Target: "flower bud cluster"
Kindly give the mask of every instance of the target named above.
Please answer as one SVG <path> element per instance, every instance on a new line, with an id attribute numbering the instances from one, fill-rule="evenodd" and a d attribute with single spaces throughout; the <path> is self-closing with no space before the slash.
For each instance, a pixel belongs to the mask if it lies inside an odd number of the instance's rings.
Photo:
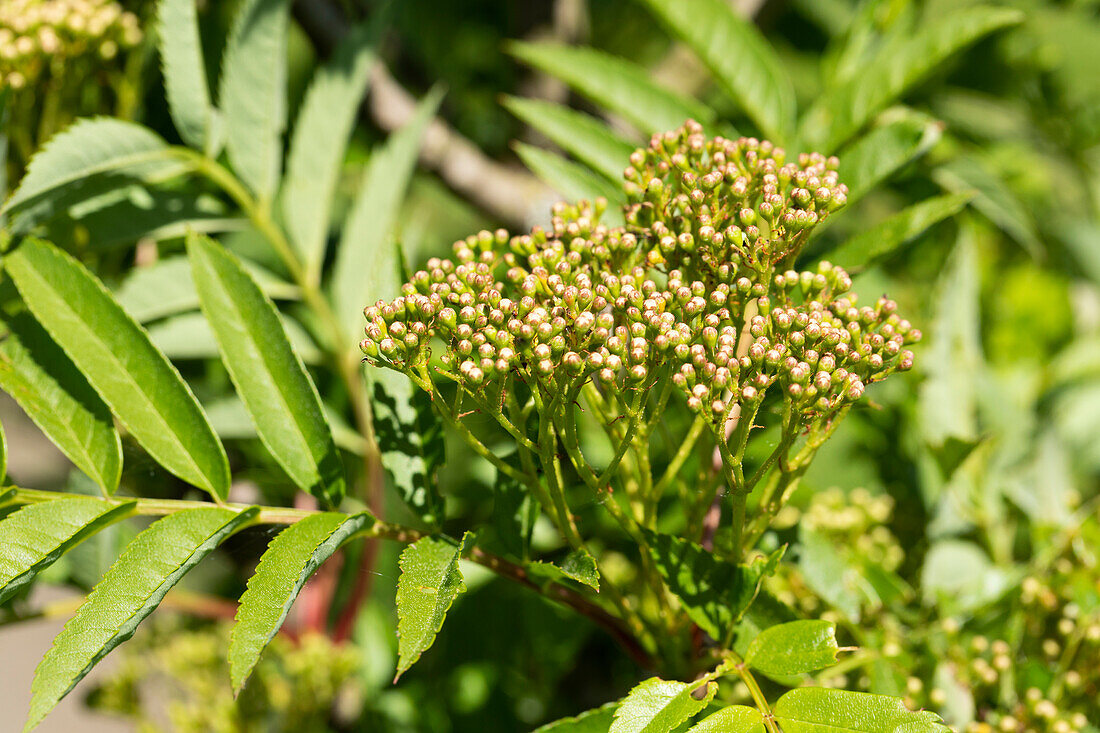
<path id="1" fill-rule="evenodd" d="M 114 0 L 5 0 L 0 6 L 0 84 L 17 90 L 34 83 L 40 75 L 53 64 L 92 54 L 103 60 L 113 59 L 119 52 L 137 45 L 143 37 L 137 16 L 125 10 Z"/>
<path id="2" fill-rule="evenodd" d="M 649 264 L 665 264 L 708 282 L 713 278 L 731 285 L 739 268 L 763 274 L 779 263 L 791 263 L 815 226 L 846 203 L 848 188 L 837 179 L 838 159 L 814 153 L 800 155 L 797 161 L 786 162 L 785 150 L 751 137 L 732 140 L 721 137 L 706 140 L 700 124 L 690 120 L 680 130 L 654 135 L 647 149 L 634 151 L 624 172 L 627 199 L 626 219 L 629 228 L 646 233 Z"/>
<path id="3" fill-rule="evenodd" d="M 504 388 L 511 376 L 558 391 L 594 378 L 608 391 L 647 387 L 667 375 L 693 411 L 721 424 L 738 404 L 756 404 L 775 385 L 798 412 L 825 415 L 861 398 L 867 385 L 912 365 L 913 356 L 904 348 L 921 334 L 896 313 L 897 305 L 885 297 L 863 306 L 849 290 L 852 281 L 844 269 L 825 262 L 806 272 L 773 267 L 778 260 L 794 258 L 804 226 L 794 236 L 790 217 L 810 216 L 814 222 L 843 203 L 846 189 L 836 181 L 835 161 L 809 155 L 797 164 L 782 165 L 782 152 L 756 140 L 704 140 L 694 122 L 673 134 L 655 137 L 649 149 L 636 151 L 626 175 L 627 194 L 640 200 L 628 206 L 626 227 L 608 227 L 598 221 L 606 202 L 555 206 L 550 227 L 510 238 L 505 231 L 485 231 L 454 244 L 454 259 L 433 259 L 410 279 L 396 300 L 367 306 L 363 351 L 372 363 L 410 372 L 426 366 L 433 338 L 444 341 L 443 365 L 471 389 Z"/>

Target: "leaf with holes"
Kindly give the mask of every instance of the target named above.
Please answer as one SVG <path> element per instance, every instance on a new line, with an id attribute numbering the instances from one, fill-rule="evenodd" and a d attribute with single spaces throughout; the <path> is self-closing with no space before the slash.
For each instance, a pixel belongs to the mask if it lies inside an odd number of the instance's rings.
<path id="1" fill-rule="evenodd" d="M 456 544 L 436 537 L 424 537 L 406 548 L 401 554 L 399 562 L 400 570 L 397 593 L 399 656 L 395 680 L 408 670 L 433 643 L 454 600 L 466 589 L 459 565 L 459 561 L 469 534 Z"/>
<path id="2" fill-rule="evenodd" d="M 79 469 L 94 480 L 109 495 L 118 488 L 122 464 L 121 442 L 108 407 L 62 350 L 30 315 L 24 312 L 5 319 L 10 332 L 0 346 L 0 389 L 12 397 L 43 432 Z"/>
<path id="3" fill-rule="evenodd" d="M 666 680 L 652 677 L 635 686 L 617 708 L 609 733 L 668 733 L 707 707 L 717 690 L 717 683 L 710 681 L 701 684 Z M 704 688 L 702 696 L 696 697 L 699 688 Z"/>
<path id="4" fill-rule="evenodd" d="M 229 469 L 225 452 L 189 388 L 162 353 L 154 347 L 145 331 L 119 306 L 101 283 L 71 256 L 44 241 L 28 238 L 5 257 L 5 267 L 30 310 L 147 452 L 172 473 L 224 500 L 229 488 Z"/>
<path id="5" fill-rule="evenodd" d="M 745 662 L 753 668 L 770 676 L 790 676 L 811 672 L 836 664 L 839 648 L 837 644 L 835 623 L 822 620 L 799 620 L 770 627 L 762 631 L 751 643 L 745 655 Z"/>
<path id="6" fill-rule="evenodd" d="M 37 573 L 49 566 L 70 549 L 107 526 L 129 515 L 135 506 L 134 502 L 116 503 L 90 497 L 82 498 L 59 499 L 25 506 L 0 521 L 0 605 L 34 578 Z"/>
<path id="7" fill-rule="evenodd" d="M 334 508 L 345 495 L 344 469 L 323 412 L 319 395 L 300 358 L 290 345 L 277 310 L 234 256 L 206 236 L 192 234 L 187 239 L 187 249 L 203 311 L 214 331 L 225 366 L 256 427 L 258 435 L 271 454 L 298 486 Z"/>
<path id="8" fill-rule="evenodd" d="M 337 513 L 312 514 L 282 530 L 271 542 L 262 557 L 241 598 L 230 640 L 228 653 L 231 681 L 235 694 L 239 693 L 250 676 L 264 649 L 281 626 L 303 586 L 316 570 L 350 537 L 373 524 L 374 518 L 365 513 L 349 516 Z"/>
<path id="9" fill-rule="evenodd" d="M 256 511 L 251 509 L 240 512 L 218 507 L 189 509 L 169 515 L 151 525 L 133 540 L 60 633 L 36 669 L 26 732 L 36 727 L 61 699 L 104 657 L 119 644 L 131 637 L 139 623 L 153 611 L 172 587 L 190 570 L 224 541 L 254 518 Z"/>

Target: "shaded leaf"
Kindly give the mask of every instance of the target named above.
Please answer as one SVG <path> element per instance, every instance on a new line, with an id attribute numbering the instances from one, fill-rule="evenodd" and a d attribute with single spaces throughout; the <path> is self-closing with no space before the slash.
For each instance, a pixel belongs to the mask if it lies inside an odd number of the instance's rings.
<path id="1" fill-rule="evenodd" d="M 541 43 L 525 43 L 515 42 L 508 45 L 508 51 L 519 60 L 563 81 L 578 92 L 604 108 L 621 116 L 647 135 L 678 128 L 689 118 L 710 126 L 716 118 L 715 113 L 705 105 L 690 97 L 677 94 L 654 83 L 647 70 L 629 61 L 592 49 Z"/>
<path id="2" fill-rule="evenodd" d="M 927 603 L 939 604 L 950 612 L 954 610 L 971 611 L 996 598 L 1008 588 L 1009 582 L 1004 572 L 994 566 L 984 551 L 976 545 L 968 541 L 945 539 L 934 543 L 927 552 L 921 574 L 921 585 L 924 598 Z"/>
<path id="3" fill-rule="evenodd" d="M 939 123 L 914 113 L 908 113 L 873 129 L 850 144 L 839 155 L 840 163 L 838 169 L 839 179 L 849 187 L 848 202 L 849 207 L 899 170 L 928 151 L 941 137 L 942 127 Z"/>
<path id="4" fill-rule="evenodd" d="M 257 510 L 251 509 L 240 512 L 218 507 L 185 510 L 169 515 L 151 525 L 133 540 L 60 633 L 36 669 L 26 732 L 36 727 L 55 705 L 104 657 L 118 645 L 132 636 L 138 624 L 152 612 L 171 588 L 192 568 L 226 539 L 254 518 Z"/>
<path id="5" fill-rule="evenodd" d="M 770 627 L 764 630 L 751 642 L 745 655 L 745 663 L 769 676 L 790 676 L 811 672 L 836 664 L 838 651 L 835 623 L 822 620 L 799 620 Z"/>
<path id="6" fill-rule="evenodd" d="M 799 549 L 798 567 L 807 586 L 852 621 L 858 620 L 860 614 L 859 571 L 849 563 L 823 534 L 812 529 L 806 523 L 799 526 Z"/>
<path id="7" fill-rule="evenodd" d="M 109 525 L 129 515 L 135 506 L 134 502 L 117 503 L 95 498 L 68 498 L 27 505 L 0 521 L 0 605 L 16 593 L 39 572 L 50 565 L 66 552 L 87 538 Z"/>
<path id="8" fill-rule="evenodd" d="M 444 518 L 444 502 L 438 487 L 437 472 L 445 459 L 443 426 L 432 408 L 431 397 L 414 385 L 406 375 L 385 368 L 369 369 L 368 377 L 376 436 L 383 466 L 389 473 L 396 489 L 410 509 L 430 526 L 437 526 Z"/>
<path id="9" fill-rule="evenodd" d="M 701 683 L 685 683 L 652 677 L 635 686 L 621 703 L 615 713 L 615 718 L 608 733 L 668 733 L 704 709 L 716 693 L 718 685 L 712 681 Z M 702 687 L 706 687 L 703 696 L 697 699 L 693 694 Z"/>
<path id="10" fill-rule="evenodd" d="M 161 0 L 158 4 L 157 33 L 159 50 L 168 105 L 174 123 L 182 139 L 193 148 L 215 156 L 217 152 L 212 140 L 216 113 L 211 102 L 200 38 L 195 0 Z"/>
<path id="11" fill-rule="evenodd" d="M 585 712 L 573 717 L 563 718 L 540 727 L 532 733 L 607 733 L 613 719 L 618 703 L 612 703 Z"/>
<path id="12" fill-rule="evenodd" d="M 139 322 L 143 323 L 179 313 L 196 310 L 200 307 L 199 295 L 192 277 L 191 266 L 186 256 L 170 256 L 145 267 L 136 267 L 129 272 L 115 293 L 115 298 L 124 309 Z M 258 265 L 242 259 L 241 264 L 269 298 L 276 300 L 292 300 L 298 298 L 299 292 L 296 286 L 281 279 Z"/>
<path id="13" fill-rule="evenodd" d="M 1033 257 L 1041 257 L 1045 249 L 1039 238 L 1035 222 L 1023 204 L 1000 179 L 977 160 L 969 157 L 959 157 L 938 167 L 933 173 L 933 179 L 949 192 L 957 193 L 970 192 L 973 198 L 973 207 L 1021 245 Z"/>
<path id="14" fill-rule="evenodd" d="M 29 314 L 22 313 L 5 320 L 10 332 L 0 346 L 0 388 L 12 397 L 43 432 L 78 468 L 90 477 L 108 494 L 113 494 L 118 486 L 123 461 L 121 443 L 108 407 L 62 350 Z"/>
<path id="15" fill-rule="evenodd" d="M 619 181 L 632 153 L 636 147 L 614 133 L 607 124 L 593 117 L 564 106 L 540 100 L 506 97 L 503 105 L 518 118 L 544 135 L 555 144 L 612 181 Z"/>
<path id="16" fill-rule="evenodd" d="M 558 565 L 564 574 L 570 578 L 599 591 L 599 582 L 600 578 L 595 559 L 584 549 L 578 549 L 568 554 Z"/>
<path id="17" fill-rule="evenodd" d="M 401 554 L 399 562 L 400 572 L 397 594 L 399 657 L 395 679 L 410 668 L 433 643 L 455 598 L 466 589 L 459 565 L 459 561 L 468 537 L 468 533 L 458 544 L 434 537 L 424 537 L 406 548 Z"/>
<path id="18" fill-rule="evenodd" d="M 527 167 L 540 179 L 568 200 L 573 201 L 584 199 L 591 201 L 602 196 L 609 202 L 608 210 L 603 218 L 609 222 L 621 221 L 621 216 L 618 212 L 618 208 L 625 198 L 620 187 L 577 163 L 568 160 L 557 154 L 532 146 L 518 142 L 513 144 L 516 153 Z"/>
<path id="19" fill-rule="evenodd" d="M 974 193 L 968 192 L 959 194 L 949 194 L 924 200 L 897 213 L 877 225 L 858 234 L 828 253 L 829 260 L 850 270 L 859 270 L 895 251 L 900 247 L 914 239 L 932 226 L 958 213 L 973 199 Z"/>
<path id="20" fill-rule="evenodd" d="M 836 689 L 817 687 L 808 687 L 788 691 L 775 703 L 774 712 L 785 733 L 831 733 L 843 731 L 855 731 L 863 733 L 881 733 L 886 730 L 895 733 L 945 733 L 949 730 L 934 713 L 926 711 L 914 712 L 906 708 L 903 699 Z"/>
<path id="21" fill-rule="evenodd" d="M 506 553 L 524 560 L 529 559 L 531 539 L 535 524 L 540 512 L 540 506 L 537 500 L 525 486 L 513 478 L 502 473 L 498 473 L 494 487 L 494 499 L 492 521 L 496 536 Z"/>
<path id="22" fill-rule="evenodd" d="M 756 708 L 742 705 L 730 705 L 710 715 L 689 729 L 686 733 L 765 733 L 761 715 Z"/>
<path id="23" fill-rule="evenodd" d="M 219 97 L 225 120 L 227 153 L 234 171 L 262 201 L 270 201 L 279 180 L 282 154 L 282 136 L 286 124 L 287 46 L 289 0 L 244 0 L 234 20 L 223 60 Z"/>
<path id="24" fill-rule="evenodd" d="M 679 0 L 672 2 L 657 0 L 644 0 L 645 5 L 678 38 L 694 50 L 712 72 L 722 87 L 766 136 L 781 145 L 788 138 L 794 122 L 795 100 L 793 85 L 772 48 L 756 28 L 739 16 L 731 5 L 721 0 Z"/>
<path id="25" fill-rule="evenodd" d="M 763 579 L 774 571 L 786 548 L 781 548 L 765 558 L 757 558 L 748 564 L 733 564 L 684 539 L 642 529 L 657 568 L 669 589 L 681 602 L 688 616 L 716 641 L 722 642 L 756 597 Z"/>
<path id="26" fill-rule="evenodd" d="M 366 513 L 349 516 L 337 513 L 322 513 L 311 515 L 287 527 L 272 540 L 263 555 L 241 598 L 230 640 L 228 653 L 231 681 L 235 694 L 239 693 L 250 676 L 264 649 L 281 626 L 303 586 L 316 570 L 345 542 L 358 532 L 372 525 L 375 519 Z"/>
<path id="27" fill-rule="evenodd" d="M 862 71 L 822 98 L 803 117 L 801 132 L 803 140 L 827 152 L 834 150 L 862 128 L 880 111 L 924 80 L 951 56 L 996 30 L 1019 23 L 1024 15 L 1013 9 L 984 6 L 973 6 L 946 13 L 924 24 L 911 34 L 900 34 L 890 43 L 884 44 L 873 57 L 861 67 Z"/>
<path id="28" fill-rule="evenodd" d="M 280 196 L 286 227 L 311 279 L 315 279 L 320 272 L 330 220 L 333 196 L 347 145 L 367 85 L 369 72 L 376 59 L 377 28 L 359 25 L 347 35 L 328 62 L 316 72 L 304 99 L 294 127 L 288 155 L 287 170 Z"/>
<path id="29" fill-rule="evenodd" d="M 213 328 L 223 360 L 237 391 L 255 423 L 258 435 L 271 454 L 298 486 L 332 507 L 338 506 L 345 493 L 344 469 L 323 412 L 319 395 L 300 358 L 292 349 L 275 306 L 263 293 L 236 258 L 207 237 L 191 234 L 187 241 L 187 249 L 203 311 Z"/>
<path id="30" fill-rule="evenodd" d="M 362 308 L 382 296 L 372 296 L 378 289 L 370 286 L 373 273 L 381 272 L 388 278 L 394 265 L 389 264 L 389 243 L 400 212 L 400 206 L 415 166 L 422 137 L 442 98 L 442 89 L 435 88 L 421 101 L 409 122 L 390 136 L 384 145 L 374 151 L 363 175 L 360 190 L 353 204 L 337 250 L 331 287 L 337 315 L 349 336 L 362 332 Z"/>
<path id="31" fill-rule="evenodd" d="M 224 440 L 231 439 L 258 439 L 258 435 L 247 409 L 237 396 L 233 395 L 204 404 L 204 409 L 217 434 Z M 340 414 L 326 404 L 323 407 L 326 418 L 332 430 L 335 443 L 340 448 L 361 456 L 365 449 L 363 437 L 350 426 Z"/>
<path id="32" fill-rule="evenodd" d="M 110 118 L 79 119 L 52 139 L 33 157 L 19 186 L 0 209 L 0 215 L 11 217 L 14 231 L 24 231 L 52 217 L 74 203 L 106 191 L 132 184 L 134 180 L 155 181 L 176 175 L 186 170 L 186 165 L 173 158 L 168 144 L 152 131 L 138 124 Z"/>
<path id="33" fill-rule="evenodd" d="M 172 473 L 224 500 L 229 489 L 229 470 L 225 452 L 186 383 L 166 359 L 151 343 L 147 334 L 119 306 L 100 282 L 72 257 L 44 241 L 29 238 L 5 257 L 5 266 L 30 310 L 147 452 Z"/>

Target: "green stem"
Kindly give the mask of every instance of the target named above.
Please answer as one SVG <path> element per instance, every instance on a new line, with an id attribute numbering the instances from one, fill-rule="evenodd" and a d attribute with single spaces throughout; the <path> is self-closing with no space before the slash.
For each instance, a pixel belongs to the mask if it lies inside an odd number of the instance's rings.
<path id="1" fill-rule="evenodd" d="M 748 689 L 753 701 L 762 717 L 764 725 L 768 733 L 781 733 L 769 704 L 760 687 L 743 659 L 733 651 L 728 651 L 727 655 L 732 664 L 732 668 L 740 677 Z"/>

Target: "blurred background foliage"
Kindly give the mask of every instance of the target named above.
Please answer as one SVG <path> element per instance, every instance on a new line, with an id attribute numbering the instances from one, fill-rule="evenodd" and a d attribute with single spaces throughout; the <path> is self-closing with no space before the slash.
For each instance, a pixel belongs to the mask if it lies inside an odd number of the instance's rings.
<path id="1" fill-rule="evenodd" d="M 922 137 L 917 155 L 828 228 L 821 248 L 845 241 L 933 194 L 968 193 L 970 202 L 858 273 L 856 291 L 890 293 L 926 334 L 913 374 L 872 390 L 873 406 L 857 411 L 822 452 L 768 543 L 790 542 L 799 562 L 768 586 L 782 612 L 833 617 L 864 650 L 834 669 L 839 684 L 908 697 L 913 704 L 936 709 L 959 730 L 1098 730 L 1100 723 L 1100 525 L 1097 511 L 1100 404 L 1100 5 L 1095 0 L 1016 0 L 1002 5 L 1023 11 L 1023 23 L 977 42 L 907 92 L 879 120 L 911 119 Z M 622 696 L 640 671 L 596 628 L 506 581 L 466 568 L 470 593 L 454 610 L 433 651 L 395 687 L 389 683 L 396 646 L 393 606 L 397 547 L 382 545 L 371 600 L 358 616 L 350 643 L 334 649 L 324 638 L 289 635 L 261 669 L 262 680 L 234 707 L 217 649 L 225 628 L 216 606 L 143 629 L 120 671 L 90 699 L 97 707 L 134 716 L 148 730 L 525 730 Z M 374 148 L 395 125 L 393 111 L 438 84 L 447 90 L 439 115 L 448 127 L 443 143 L 427 143 L 398 220 L 398 237 L 414 262 L 446 253 L 452 240 L 482 228 L 520 227 L 545 220 L 552 192 L 524 169 L 516 142 L 553 150 L 554 145 L 503 101 L 510 96 L 541 99 L 605 119 L 613 133 L 635 145 L 645 141 L 633 115 L 608 110 L 598 94 L 554 77 L 513 42 L 589 47 L 634 62 L 663 88 L 703 103 L 711 130 L 756 129 L 693 54 L 635 0 L 406 0 L 388 7 L 365 0 L 306 0 L 295 4 L 289 51 L 290 108 L 295 110 L 316 65 L 332 50 L 333 19 L 388 15 L 379 68 L 375 70 L 339 190 L 346 208 Z M 7 181 L 18 181 L 31 152 L 76 115 L 109 114 L 138 119 L 174 141 L 153 47 L 152 2 L 9 0 L 0 9 L 0 74 L 4 81 Z M 790 73 L 800 109 L 810 107 L 885 58 L 907 38 L 968 2 L 957 0 L 730 0 L 742 16 L 753 18 Z M 178 231 L 104 241 L 88 222 L 73 218 L 60 238 L 83 244 L 103 278 L 121 286 L 148 262 L 178 249 Z M 487 518 L 492 514 L 491 473 L 455 446 L 441 478 L 452 516 Z M 226 392 L 227 378 L 177 320 L 161 319 L 150 330 L 207 398 Z M 90 588 L 127 538 L 119 527 L 103 532 L 49 570 L 50 580 Z M 191 584 L 238 594 L 267 538 L 243 534 Z M 233 457 L 271 502 L 288 499 L 292 486 L 253 438 L 232 442 Z M 218 59 L 236 3 L 199 2 L 206 59 Z M 34 6 L 64 6 L 52 38 L 19 20 Z M 230 217 L 221 202 L 185 185 L 178 196 L 212 221 Z M 150 465 L 140 478 L 145 496 L 176 491 L 173 480 Z M 249 228 L 227 223 L 234 248 L 255 253 Z M 353 585 L 359 562 L 346 555 L 334 582 Z M 173 708 L 157 709 L 146 689 L 175 690 Z M 62 469 L 55 485 L 82 490 Z M 492 198 L 500 178 L 512 198 Z M 103 11 L 105 26 L 88 26 Z"/>

